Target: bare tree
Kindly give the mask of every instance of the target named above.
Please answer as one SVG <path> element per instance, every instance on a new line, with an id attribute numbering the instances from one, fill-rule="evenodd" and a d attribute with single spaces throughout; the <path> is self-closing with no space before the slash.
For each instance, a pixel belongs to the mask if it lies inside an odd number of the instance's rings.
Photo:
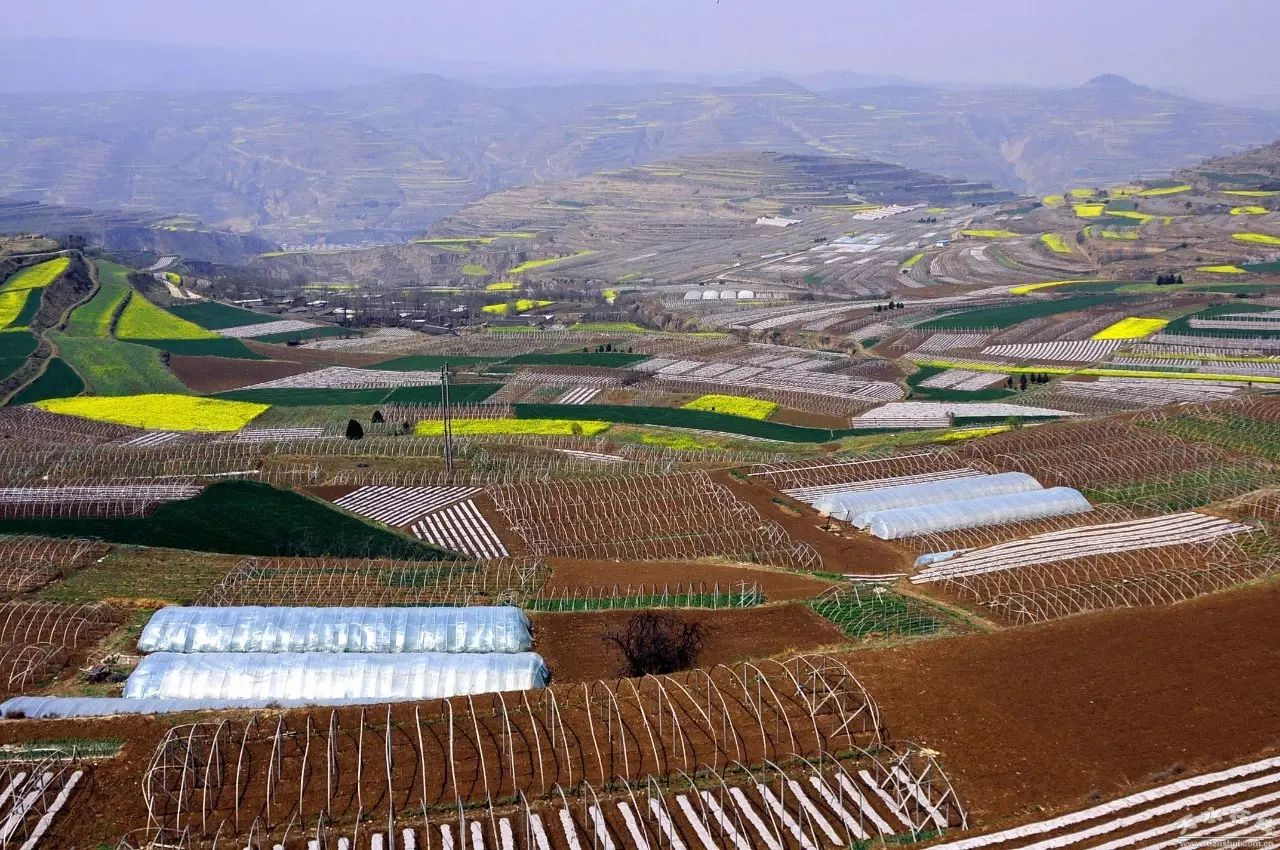
<path id="1" fill-rule="evenodd" d="M 698 621 L 687 621 L 670 613 L 644 612 L 631 616 L 622 627 L 606 632 L 605 639 L 619 647 L 625 662 L 624 675 L 636 676 L 666 674 L 691 668 L 695 665 L 703 647 L 707 631 L 706 627 Z"/>

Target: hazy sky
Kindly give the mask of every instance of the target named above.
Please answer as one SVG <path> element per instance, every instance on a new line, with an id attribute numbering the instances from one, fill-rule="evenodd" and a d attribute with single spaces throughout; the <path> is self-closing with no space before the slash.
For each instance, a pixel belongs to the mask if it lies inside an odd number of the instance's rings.
<path id="1" fill-rule="evenodd" d="M 1119 0 L 1105 3 L 1034 0 L 467 0 L 44 0 L 24 13 L 5 14 L 7 35 L 117 38 L 216 46 L 345 50 L 396 65 L 431 70 L 434 62 L 488 67 L 504 73 L 530 67 L 543 72 L 597 70 L 730 71 L 777 70 L 792 73 L 837 69 L 934 81 L 1072 86 L 1109 70 L 1143 83 L 1228 97 L 1280 92 L 1274 47 L 1280 28 L 1280 0 Z"/>

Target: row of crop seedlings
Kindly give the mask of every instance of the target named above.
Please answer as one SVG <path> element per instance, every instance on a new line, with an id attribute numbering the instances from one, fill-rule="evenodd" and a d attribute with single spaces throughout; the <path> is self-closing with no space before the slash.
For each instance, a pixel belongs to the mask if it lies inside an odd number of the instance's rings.
<path id="1" fill-rule="evenodd" d="M 966 823 L 964 810 L 939 766 L 923 751 L 888 741 L 878 709 L 846 665 L 830 657 L 804 656 L 780 662 L 741 663 L 682 673 L 365 709 L 350 708 L 173 727 L 158 745 L 144 783 L 150 831 L 133 842 L 186 831 L 190 847 L 210 847 L 216 839 L 261 848 L 293 838 L 289 847 L 392 846 L 549 850 L 550 846 L 627 848 L 704 847 L 827 850 L 878 837 L 923 838 Z"/>
<path id="2" fill-rule="evenodd" d="M 550 570 L 540 558 L 518 557 L 505 559 L 470 562 L 418 562 L 414 561 L 288 558 L 247 559 L 201 596 L 199 603 L 205 606 L 273 605 L 375 607 L 411 605 L 454 605 L 521 604 L 544 585 Z"/>
<path id="3" fill-rule="evenodd" d="M 556 590 L 543 590 L 524 605 L 530 610 L 559 612 L 651 608 L 688 608 L 719 609 L 748 607 L 761 604 L 765 601 L 757 582 L 734 582 L 718 583 L 693 582 L 686 584 L 664 584 L 616 585 L 601 587 L 567 587 Z"/>
<path id="4" fill-rule="evenodd" d="M 536 554 L 632 560 L 654 560 L 727 555 L 797 569 L 820 569 L 821 558 L 812 548 L 794 540 L 723 486 L 716 484 L 702 471 L 671 475 L 641 475 L 598 481 L 568 481 L 545 485 L 513 485 L 494 488 L 490 494 L 512 530 L 521 537 L 530 551 Z"/>
<path id="5" fill-rule="evenodd" d="M 1119 421 L 1056 424 L 1003 433 L 978 441 L 970 441 L 953 449 L 957 456 L 965 460 L 982 460 L 999 468 L 1027 472 L 1052 483 L 1075 486 L 1088 486 L 1100 483 L 1132 481 L 1155 474 L 1196 469 L 1228 460 L 1221 451 Z"/>
<path id="6" fill-rule="evenodd" d="M 865 586 L 851 585 L 834 587 L 807 603 L 814 611 L 837 626 L 846 636 L 858 640 L 886 637 L 924 637 L 958 632 L 960 626 L 956 621 L 933 606 L 912 597 L 895 593 L 877 582 Z"/>
<path id="7" fill-rule="evenodd" d="M 947 550 L 925 560 L 925 568 L 910 578 L 913 583 L 931 585 L 969 601 L 1012 623 L 1037 622 L 1098 609 L 1166 604 L 1240 584 L 1280 571 L 1280 550 L 1271 540 L 1254 541 L 1249 538 L 1261 536 L 1255 526 L 1190 511 L 1149 518 L 1061 529 L 973 550 Z"/>
<path id="8" fill-rule="evenodd" d="M 1272 461 L 1280 461 L 1280 402 L 1273 398 L 1253 396 L 1226 403 L 1184 407 L 1170 411 L 1155 411 L 1138 420 L 1140 424 L 1186 439 L 1218 446 L 1228 451 L 1256 455 Z"/>
<path id="9" fill-rule="evenodd" d="M 957 446 L 955 452 L 959 457 L 984 460 L 1001 469 L 1024 471 L 1050 483 L 1080 487 L 1092 502 L 1117 503 L 1147 512 L 1164 512 L 1196 507 L 1235 497 L 1269 483 L 1274 477 L 1274 469 L 1259 460 L 1233 457 L 1218 447 L 1184 440 L 1172 434 L 1126 422 L 1100 421 L 1024 429 Z"/>

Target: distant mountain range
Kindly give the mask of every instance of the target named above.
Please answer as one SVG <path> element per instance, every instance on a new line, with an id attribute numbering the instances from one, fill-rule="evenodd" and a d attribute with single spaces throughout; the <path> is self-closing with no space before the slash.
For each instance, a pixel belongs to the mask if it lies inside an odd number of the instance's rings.
<path id="1" fill-rule="evenodd" d="M 1217 105 L 1132 84 L 1108 75 L 1072 89 L 945 89 L 918 85 L 856 86 L 817 91 L 780 78 L 720 86 L 685 83 L 603 84 L 492 88 L 427 74 L 322 91 L 257 93 L 204 92 L 0 94 L 0 192 L 15 198 L 59 204 L 192 215 L 208 226 L 255 233 L 277 242 L 397 240 L 420 232 L 463 205 L 494 190 L 724 149 L 863 156 L 1018 191 L 1044 193 L 1168 172 L 1280 138 L 1280 113 Z"/>

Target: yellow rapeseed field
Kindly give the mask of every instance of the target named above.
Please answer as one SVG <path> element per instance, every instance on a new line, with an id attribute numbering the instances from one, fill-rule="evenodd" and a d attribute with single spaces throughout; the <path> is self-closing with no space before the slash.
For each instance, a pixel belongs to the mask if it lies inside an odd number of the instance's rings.
<path id="1" fill-rule="evenodd" d="M 548 300 L 520 299 L 514 302 L 514 311 L 517 313 L 522 313 L 533 309 L 550 305 L 552 302 Z M 500 315 L 504 315 L 510 312 L 510 305 L 506 303 L 482 306 L 482 311 L 489 314 Z"/>
<path id="2" fill-rule="evenodd" d="M 1042 243 L 1044 243 L 1048 248 L 1056 253 L 1065 254 L 1073 253 L 1071 247 L 1061 235 L 1054 233 L 1044 233 L 1040 238 Z"/>
<path id="3" fill-rule="evenodd" d="M 0 287 L 0 328 L 9 327 L 22 313 L 31 292 L 48 286 L 64 272 L 69 264 L 69 259 L 64 257 L 48 261 L 22 269 L 9 277 Z"/>
<path id="4" fill-rule="evenodd" d="M 1254 244 L 1258 244 L 1270 246 L 1280 246 L 1280 237 L 1267 234 L 1246 232 L 1233 234 L 1233 238 L 1239 241 Z"/>
<path id="5" fill-rule="evenodd" d="M 35 406 L 48 412 L 153 430 L 172 431 L 225 432 L 239 430 L 268 409 L 269 405 L 257 403 L 172 394 L 143 394 L 126 396 L 86 396 L 38 401 Z"/>
<path id="6" fill-rule="evenodd" d="M 716 447 L 715 443 L 701 441 L 685 435 L 661 433 L 646 433 L 641 436 L 641 443 L 684 451 L 689 451 Z"/>
<path id="7" fill-rule="evenodd" d="M 716 394 L 706 394 L 682 406 L 685 409 L 721 413 L 759 420 L 765 420 L 777 410 L 778 406 L 775 402 L 740 396 Z"/>
<path id="8" fill-rule="evenodd" d="M 1073 205 L 1073 209 L 1077 217 L 1086 218 L 1095 218 L 1101 216 L 1105 208 L 1105 204 L 1099 203 L 1080 203 Z"/>
<path id="9" fill-rule="evenodd" d="M 1161 330 L 1169 324 L 1169 320 L 1157 318 L 1139 317 L 1128 317 L 1109 326 L 1094 334 L 1090 339 L 1097 340 L 1122 340 L 1146 337 Z"/>
<path id="10" fill-rule="evenodd" d="M 1129 210 L 1106 210 L 1107 216 L 1116 217 L 1127 218 L 1136 220 L 1144 224 L 1154 218 L 1154 216 L 1137 211 Z"/>
<path id="11" fill-rule="evenodd" d="M 1234 207 L 1230 211 L 1230 215 L 1264 215 L 1269 212 L 1266 208 L 1254 205 L 1247 205 Z"/>
<path id="12" fill-rule="evenodd" d="M 1009 290 L 1010 294 L 1019 295 L 1027 294 L 1034 291 L 1066 285 L 1073 284 L 1078 284 L 1097 283 L 1102 281 L 1078 280 L 1061 280 L 1059 281 L 1050 281 L 1025 284 L 1013 287 Z"/>
<path id="13" fill-rule="evenodd" d="M 1191 186 L 1183 184 L 1174 186 L 1153 188 L 1145 189 L 1137 193 L 1142 196 L 1162 196 L 1182 193 L 1193 190 Z"/>
<path id="14" fill-rule="evenodd" d="M 1012 426 L 1008 425 L 950 429 L 930 440 L 934 443 L 946 443 L 990 436 L 1010 430 Z"/>
<path id="15" fill-rule="evenodd" d="M 540 269 L 566 260 L 584 256 L 594 253 L 592 250 L 583 250 L 566 257 L 530 260 L 523 262 L 508 270 L 508 274 L 516 275 L 529 271 Z"/>
<path id="16" fill-rule="evenodd" d="M 971 230 L 961 230 L 962 235 L 979 238 L 1016 238 L 1019 234 L 1003 229 L 973 229 Z"/>
<path id="17" fill-rule="evenodd" d="M 464 418 L 452 420 L 452 431 L 455 436 L 488 435 L 533 435 L 566 436 L 574 435 L 593 436 L 608 429 L 612 423 L 595 420 L 539 419 L 472 419 Z M 439 420 L 422 420 L 416 424 L 415 433 L 421 436 L 443 436 L 443 422 Z"/>
<path id="18" fill-rule="evenodd" d="M 1211 265 L 1205 266 L 1197 267 L 1196 271 L 1208 273 L 1221 274 L 1247 274 L 1248 272 L 1244 269 L 1234 265 Z"/>
<path id="19" fill-rule="evenodd" d="M 174 315 L 153 304 L 135 291 L 131 296 L 117 323 L 116 336 L 120 339 L 220 339 L 220 335 Z"/>

